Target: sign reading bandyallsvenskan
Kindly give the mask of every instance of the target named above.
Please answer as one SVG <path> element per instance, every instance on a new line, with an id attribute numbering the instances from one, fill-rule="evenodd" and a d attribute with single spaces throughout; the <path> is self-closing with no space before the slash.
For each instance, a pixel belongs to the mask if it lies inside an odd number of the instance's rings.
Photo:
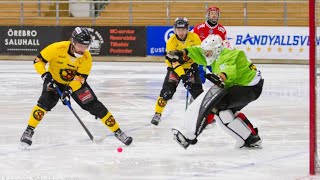
<path id="1" fill-rule="evenodd" d="M 227 36 L 232 45 L 237 48 L 241 49 L 246 52 L 249 58 L 254 59 L 277 59 L 300 60 L 305 60 L 309 59 L 309 42 L 310 44 L 308 27 L 259 27 L 232 26 L 226 26 Z M 317 46 L 319 53 L 320 41 L 320 36 L 317 34 Z"/>
<path id="2" fill-rule="evenodd" d="M 106 44 L 107 52 L 106 50 L 106 55 L 111 56 L 146 56 L 146 51 L 145 53 L 146 45 L 146 28 L 141 26 L 142 27 L 121 26 L 118 26 L 114 27 L 106 27 L 107 33 Z"/>

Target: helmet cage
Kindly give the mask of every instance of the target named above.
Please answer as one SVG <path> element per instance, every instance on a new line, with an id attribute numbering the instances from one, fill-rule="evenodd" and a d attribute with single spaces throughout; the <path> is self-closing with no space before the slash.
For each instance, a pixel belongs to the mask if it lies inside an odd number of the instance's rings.
<path id="1" fill-rule="evenodd" d="M 209 7 L 207 10 L 206 15 L 206 21 L 208 21 L 214 24 L 217 24 L 220 18 L 220 12 L 219 8 L 218 8 L 214 6 L 211 6 L 213 7 Z M 214 12 L 215 13 L 214 18 L 211 18 L 210 16 L 211 12 Z"/>

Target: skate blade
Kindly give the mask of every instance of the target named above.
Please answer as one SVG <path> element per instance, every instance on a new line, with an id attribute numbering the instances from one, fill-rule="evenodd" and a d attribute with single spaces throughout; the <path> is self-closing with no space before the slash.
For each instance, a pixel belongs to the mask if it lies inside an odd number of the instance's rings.
<path id="1" fill-rule="evenodd" d="M 23 150 L 25 150 L 29 148 L 31 146 L 29 144 L 22 142 L 21 141 L 18 147 L 18 149 Z"/>
<path id="2" fill-rule="evenodd" d="M 257 149 L 263 149 L 262 145 L 260 144 L 262 144 L 262 140 L 257 141 L 255 144 L 254 144 L 251 146 L 243 146 L 242 149 L 248 149 L 252 150 Z"/>

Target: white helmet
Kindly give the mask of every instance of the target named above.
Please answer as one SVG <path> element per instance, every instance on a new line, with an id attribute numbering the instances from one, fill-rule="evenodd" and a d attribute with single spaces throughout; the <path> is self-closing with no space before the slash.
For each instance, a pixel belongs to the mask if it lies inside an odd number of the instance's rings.
<path id="1" fill-rule="evenodd" d="M 207 65 L 211 65 L 212 64 L 214 60 L 216 60 L 222 51 L 223 50 L 222 39 L 219 35 L 212 35 L 214 34 L 210 35 L 202 41 L 201 46 L 201 47 L 203 51 L 203 55 L 206 59 L 207 63 Z"/>

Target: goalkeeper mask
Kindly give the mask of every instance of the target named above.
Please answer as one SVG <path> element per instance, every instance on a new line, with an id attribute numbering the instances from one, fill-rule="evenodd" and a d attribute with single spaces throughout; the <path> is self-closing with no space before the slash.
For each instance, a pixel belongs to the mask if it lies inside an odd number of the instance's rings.
<path id="1" fill-rule="evenodd" d="M 205 39 L 203 40 L 201 44 L 202 54 L 205 58 L 207 63 L 207 65 L 211 65 L 218 57 L 222 51 L 223 50 L 222 41 L 221 37 L 218 35 L 210 35 Z"/>

